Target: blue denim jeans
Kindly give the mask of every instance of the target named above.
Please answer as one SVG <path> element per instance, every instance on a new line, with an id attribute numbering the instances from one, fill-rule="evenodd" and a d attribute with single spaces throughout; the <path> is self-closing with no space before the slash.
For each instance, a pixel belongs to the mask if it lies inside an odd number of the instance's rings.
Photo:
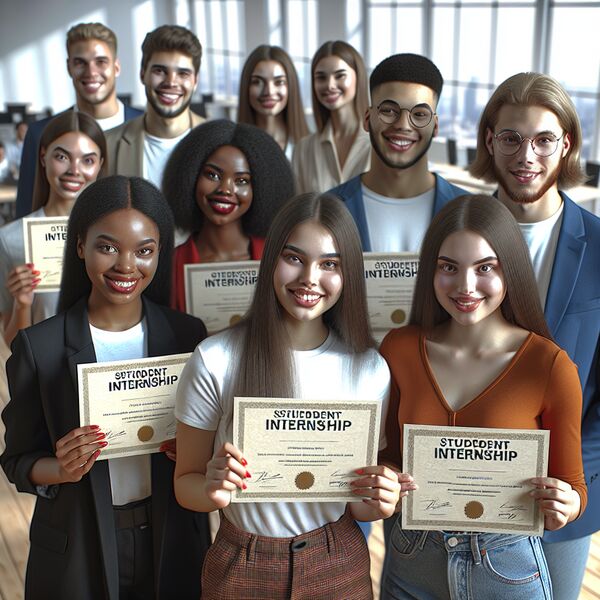
<path id="1" fill-rule="evenodd" d="M 402 531 L 399 518 L 391 534 L 387 549 L 382 577 L 382 600 L 552 600 L 552 592 L 549 574 L 539 538 L 520 535 L 506 535 L 486 533 L 472 534 L 432 531 Z"/>
<path id="2" fill-rule="evenodd" d="M 552 582 L 554 600 L 577 600 L 583 580 L 591 542 L 591 536 L 566 541 L 549 543 L 542 541 L 542 545 L 548 566 Z"/>

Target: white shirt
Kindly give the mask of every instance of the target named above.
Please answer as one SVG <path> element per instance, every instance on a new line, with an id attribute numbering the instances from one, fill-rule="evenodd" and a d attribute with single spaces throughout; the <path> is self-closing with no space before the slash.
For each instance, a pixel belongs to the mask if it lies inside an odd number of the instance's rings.
<path id="1" fill-rule="evenodd" d="M 380 195 L 361 184 L 367 224 L 371 245 L 371 251 L 376 252 L 404 252 L 419 253 L 423 238 L 430 224 L 432 216 L 435 196 L 435 187 L 416 197 L 397 199 Z"/>
<path id="2" fill-rule="evenodd" d="M 545 307 L 546 300 L 551 277 L 558 240 L 561 228 L 564 204 L 562 202 L 559 210 L 549 218 L 535 223 L 518 223 L 529 249 L 538 287 L 542 307 Z"/>
<path id="3" fill-rule="evenodd" d="M 124 105 L 120 100 L 117 100 L 118 108 L 117 112 L 113 115 L 109 117 L 101 119 L 95 119 L 103 131 L 106 131 L 113 128 L 118 126 L 125 122 Z"/>
<path id="4" fill-rule="evenodd" d="M 296 375 L 297 398 L 309 399 L 364 400 L 378 400 L 382 403 L 380 441 L 380 448 L 385 446 L 384 432 L 390 385 L 389 369 L 383 358 L 373 349 L 361 354 L 352 354 L 334 333 L 330 333 L 326 341 L 314 350 L 293 352 L 294 367 Z M 233 402 L 231 368 L 238 359 L 233 348 L 237 333 L 235 329 L 225 331 L 206 339 L 199 344 L 183 370 L 177 392 L 175 415 L 182 423 L 208 431 L 215 431 L 214 450 L 218 450 L 226 441 L 232 442 Z M 291 537 L 316 529 L 339 519 L 345 511 L 346 503 L 324 502 L 307 503 L 297 502 L 280 502 L 276 503 L 232 503 L 223 511 L 229 521 L 242 530 L 271 537 Z"/>
<path id="5" fill-rule="evenodd" d="M 131 502 L 144 499 L 151 495 L 151 459 L 149 454 L 108 460 L 113 505 L 121 506 Z M 89 325 L 95 351 L 97 362 L 106 362 L 120 360 L 128 360 L 147 357 L 147 326 L 145 317 L 136 326 L 124 331 L 106 331 Z"/>
<path id="6" fill-rule="evenodd" d="M 182 134 L 174 138 L 160 138 L 144 132 L 143 157 L 143 177 L 150 181 L 160 189 L 161 187 L 163 173 L 171 153 L 177 144 L 189 133 L 190 128 Z"/>

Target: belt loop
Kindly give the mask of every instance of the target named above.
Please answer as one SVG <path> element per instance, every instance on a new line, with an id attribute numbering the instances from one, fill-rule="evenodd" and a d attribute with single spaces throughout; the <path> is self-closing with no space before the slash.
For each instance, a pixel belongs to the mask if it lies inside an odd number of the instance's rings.
<path id="1" fill-rule="evenodd" d="M 335 536 L 333 531 L 332 524 L 328 523 L 324 526 L 327 542 L 327 550 L 329 554 L 333 553 L 335 549 Z"/>
<path id="2" fill-rule="evenodd" d="M 482 558 L 479 547 L 479 534 L 471 534 L 470 539 L 471 549 L 474 561 L 476 565 L 480 565 L 482 561 Z"/>
<path id="3" fill-rule="evenodd" d="M 255 534 L 251 534 L 251 535 L 247 548 L 247 561 L 250 562 L 255 562 L 255 549 L 257 536 Z"/>
<path id="4" fill-rule="evenodd" d="M 428 530 L 423 530 L 421 534 L 421 536 L 418 542 L 418 547 L 420 551 L 422 551 L 426 542 L 429 532 Z"/>

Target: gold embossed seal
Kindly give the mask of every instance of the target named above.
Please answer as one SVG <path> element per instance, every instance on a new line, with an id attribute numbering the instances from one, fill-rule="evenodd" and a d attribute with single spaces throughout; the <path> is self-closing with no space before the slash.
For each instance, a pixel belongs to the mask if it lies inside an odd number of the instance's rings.
<path id="1" fill-rule="evenodd" d="M 484 507 L 480 502 L 476 501 L 470 501 L 465 505 L 464 512 L 467 517 L 471 519 L 478 519 L 483 515 L 484 511 Z"/>
<path id="2" fill-rule="evenodd" d="M 152 439 L 154 433 L 154 429 L 150 426 L 147 425 L 142 427 L 138 430 L 137 435 L 138 439 L 142 442 L 146 442 Z"/>
<path id="3" fill-rule="evenodd" d="M 235 314 L 231 316 L 229 322 L 230 326 L 232 326 L 239 322 L 242 318 L 242 316 L 238 314 Z"/>
<path id="4" fill-rule="evenodd" d="M 295 484 L 298 489 L 302 490 L 306 490 L 311 488 L 314 484 L 315 480 L 314 476 L 311 472 L 305 471 L 298 474 L 295 479 Z"/>
<path id="5" fill-rule="evenodd" d="M 391 317 L 392 322 L 396 324 L 403 324 L 406 318 L 406 312 L 401 309 L 397 309 L 392 312 Z"/>

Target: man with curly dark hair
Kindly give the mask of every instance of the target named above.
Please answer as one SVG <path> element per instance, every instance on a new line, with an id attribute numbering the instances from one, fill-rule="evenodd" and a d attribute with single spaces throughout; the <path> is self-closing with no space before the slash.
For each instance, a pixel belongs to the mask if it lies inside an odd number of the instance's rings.
<path id="1" fill-rule="evenodd" d="M 280 206 L 294 194 L 294 185 L 291 167 L 279 145 L 266 132 L 252 125 L 238 124 L 225 120 L 214 120 L 197 127 L 181 141 L 173 151 L 164 173 L 163 191 L 172 209 L 176 227 L 191 232 L 187 241 L 176 249 L 173 270 L 174 284 L 173 307 L 183 311 L 185 307 L 183 265 L 197 263 L 261 259 L 265 236 L 272 219 Z"/>

